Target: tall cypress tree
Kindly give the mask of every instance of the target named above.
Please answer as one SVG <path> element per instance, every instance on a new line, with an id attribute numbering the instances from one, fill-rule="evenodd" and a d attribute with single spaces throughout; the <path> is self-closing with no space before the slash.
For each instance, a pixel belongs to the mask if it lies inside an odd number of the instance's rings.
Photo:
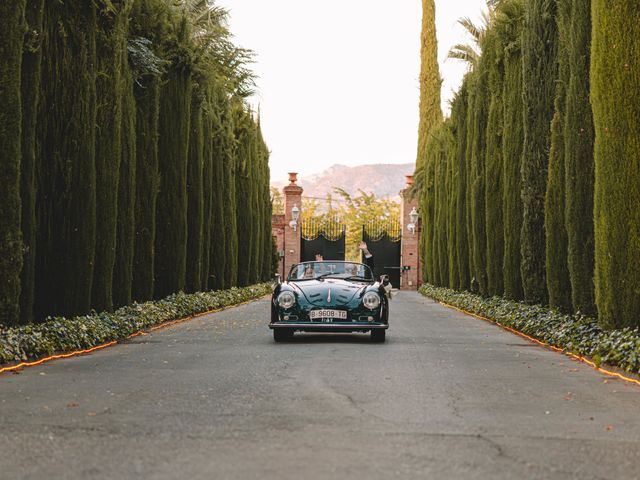
<path id="1" fill-rule="evenodd" d="M 187 241 L 187 173 L 191 109 L 192 82 L 190 72 L 182 65 L 173 65 L 168 72 L 167 80 L 162 89 L 160 105 L 159 144 L 159 157 L 160 187 L 156 212 L 155 275 L 155 297 L 160 298 L 185 289 L 186 277 Z"/>
<path id="2" fill-rule="evenodd" d="M 208 97 L 206 107 L 203 113 L 203 222 L 203 248 L 202 255 L 201 282 L 202 290 L 210 290 L 211 268 L 212 239 L 213 227 L 213 213 L 214 203 L 216 195 L 214 191 L 214 179 L 213 146 L 214 142 L 213 133 L 213 113 L 214 105 Z M 209 95 L 211 94 L 211 85 L 208 85 Z"/>
<path id="3" fill-rule="evenodd" d="M 436 136 L 439 132 L 439 128 L 436 128 L 431 131 L 434 141 L 428 142 L 429 154 L 427 158 L 430 165 L 430 174 L 433 184 L 432 199 L 432 225 L 429 248 L 431 258 L 432 270 L 432 283 L 437 286 L 442 286 L 441 273 L 441 258 L 439 252 L 439 234 L 441 233 L 438 227 L 440 226 L 440 207 L 439 203 L 440 195 L 441 180 L 440 175 L 441 170 L 440 161 L 440 142 L 435 140 Z"/>
<path id="4" fill-rule="evenodd" d="M 140 0 L 134 2 L 132 16 L 130 37 L 137 43 L 144 54 L 138 56 L 148 61 L 140 62 L 134 72 L 134 91 L 136 111 L 135 127 L 136 151 L 134 210 L 135 225 L 134 244 L 132 298 L 137 301 L 146 301 L 152 299 L 154 295 L 155 279 L 154 275 L 155 265 L 156 215 L 160 177 L 159 170 L 159 153 L 158 149 L 161 79 L 164 66 L 160 56 L 161 41 L 168 36 L 166 31 L 169 25 L 165 20 L 169 6 L 159 0 Z"/>
<path id="5" fill-rule="evenodd" d="M 27 32 L 25 37 L 22 55 L 21 90 L 22 112 L 22 137 L 21 188 L 22 220 L 22 234 L 24 246 L 24 257 L 21 279 L 20 318 L 22 324 L 34 320 L 33 313 L 35 297 L 35 273 L 36 230 L 37 162 L 36 147 L 37 129 L 37 116 L 40 93 L 42 49 L 44 0 L 27 0 L 25 14 Z"/>
<path id="6" fill-rule="evenodd" d="M 523 3 L 519 0 L 516 0 L 503 4 L 502 8 L 510 7 L 509 22 L 501 22 L 504 45 L 504 65 L 503 120 L 505 127 L 502 147 L 503 167 L 503 181 L 504 260 L 503 264 L 504 294 L 508 299 L 523 300 L 523 292 L 521 270 L 521 243 L 520 239 L 523 219 L 523 209 L 521 193 L 521 166 L 524 136 L 523 127 L 524 118 L 523 113 L 521 40 L 523 17 Z"/>
<path id="7" fill-rule="evenodd" d="M 260 204 L 263 209 L 263 232 L 261 250 L 262 248 L 262 263 L 260 281 L 267 281 L 272 277 L 273 249 L 273 244 L 271 232 L 272 205 L 270 195 L 270 186 L 269 151 L 264 139 L 261 127 L 260 117 L 258 117 L 257 127 L 258 135 L 258 143 L 261 166 L 261 189 Z"/>
<path id="8" fill-rule="evenodd" d="M 210 247 L 210 275 L 209 288 L 216 290 L 233 286 L 237 280 L 232 276 L 237 275 L 237 242 L 235 196 L 235 168 L 233 146 L 233 130 L 229 113 L 229 103 L 220 85 L 215 84 L 212 93 L 214 101 L 212 119 L 212 195 L 211 225 L 212 229 Z"/>
<path id="9" fill-rule="evenodd" d="M 502 159 L 503 124 L 503 91 L 504 75 L 502 59 L 502 45 L 498 33 L 494 30 L 488 30 L 483 51 L 483 62 L 487 62 L 487 92 L 490 98 L 487 115 L 486 146 L 484 169 L 485 190 L 484 195 L 484 206 L 486 214 L 486 251 L 487 293 L 492 296 L 504 294 L 503 271 L 504 247 L 503 216 L 502 200 L 503 196 Z"/>
<path id="10" fill-rule="evenodd" d="M 46 32 L 44 36 L 42 75 L 42 95 L 39 109 L 42 120 L 38 129 L 41 135 L 38 189 L 36 271 L 36 318 L 42 318 L 48 315 L 61 315 L 70 316 L 87 313 L 90 309 L 96 234 L 96 179 L 95 156 L 96 94 L 96 10 L 93 2 L 45 2 Z"/>
<path id="11" fill-rule="evenodd" d="M 447 230 L 444 206 L 446 195 L 446 154 L 444 150 L 444 143 L 442 137 L 442 131 L 443 127 L 439 126 L 431 130 L 431 134 L 437 139 L 433 143 L 429 142 L 431 161 L 433 164 L 433 183 L 434 187 L 433 198 L 433 213 L 434 223 L 431 252 L 432 251 L 434 269 L 433 280 L 435 285 L 442 286 L 446 284 L 445 280 L 448 276 L 449 270 L 447 266 L 446 234 Z"/>
<path id="12" fill-rule="evenodd" d="M 222 128 L 220 136 L 224 178 L 224 230 L 219 233 L 226 239 L 224 270 L 224 284 L 226 288 L 238 285 L 239 267 L 238 260 L 239 242 L 244 240 L 239 237 L 237 214 L 239 209 L 237 201 L 237 148 L 234 137 L 234 120 L 229 102 L 225 99 L 222 104 L 221 115 L 221 122 Z M 217 258 L 212 255 L 212 259 Z"/>
<path id="13" fill-rule="evenodd" d="M 550 305 L 568 313 L 571 309 L 571 287 L 567 259 L 567 234 L 565 226 L 565 158 L 564 125 L 566 98 L 566 90 L 570 77 L 568 58 L 569 33 L 571 17 L 571 0 L 558 0 L 557 10 L 559 72 L 556 84 L 555 111 L 551 126 L 551 143 L 547 187 L 545 202 L 546 256 L 546 279 Z"/>
<path id="14" fill-rule="evenodd" d="M 419 173 L 422 177 L 420 205 L 420 210 L 423 221 L 423 229 L 421 237 L 421 259 L 423 267 L 423 280 L 428 283 L 437 284 L 436 265 L 437 258 L 435 256 L 434 246 L 435 230 L 435 184 L 434 180 L 435 162 L 435 136 L 432 135 L 428 140 L 426 151 L 426 155 Z"/>
<path id="15" fill-rule="evenodd" d="M 420 115 L 418 149 L 416 170 L 421 170 L 426 151 L 430 131 L 442 121 L 441 98 L 441 79 L 439 71 L 436 26 L 435 0 L 422 0 L 423 14 L 422 21 L 421 44 L 420 102 Z"/>
<path id="16" fill-rule="evenodd" d="M 469 132 L 470 140 L 467 147 L 470 154 L 471 213 L 472 235 L 472 250 L 474 270 L 473 274 L 479 293 L 484 296 L 488 293 L 487 284 L 486 261 L 487 250 L 486 243 L 485 185 L 486 138 L 487 134 L 488 104 L 487 88 L 488 84 L 487 63 L 481 60 L 475 72 L 474 87 L 476 91 L 473 104 L 470 108 L 470 115 Z"/>
<path id="17" fill-rule="evenodd" d="M 261 177 L 262 173 L 257 136 L 257 124 L 252 120 L 252 155 L 253 159 L 252 176 L 252 187 L 253 217 L 255 219 L 254 230 L 254 250 L 251 283 L 257 283 L 259 280 L 259 274 L 261 270 L 262 262 L 261 254 L 262 244 L 263 210 L 259 202 L 261 183 Z"/>
<path id="18" fill-rule="evenodd" d="M 613 5 L 609 0 L 592 0 L 593 34 L 591 56 L 591 103 L 593 108 L 595 131 L 595 197 L 594 202 L 595 224 L 595 273 L 596 299 L 600 321 L 603 326 L 614 328 L 626 326 L 635 327 L 640 325 L 640 297 L 638 290 L 640 279 L 640 196 L 638 162 L 640 151 L 638 136 L 640 129 L 640 76 L 636 67 L 640 62 L 640 21 L 640 4 L 635 0 L 620 0 Z"/>
<path id="19" fill-rule="evenodd" d="M 424 266 L 423 275 L 425 281 L 434 282 L 435 266 L 437 259 L 433 255 L 433 242 L 435 237 L 432 233 L 432 225 L 428 225 L 426 219 L 435 219 L 433 188 L 433 172 L 434 164 L 428 166 L 429 144 L 432 140 L 431 134 L 433 129 L 442 122 L 442 114 L 440 102 L 441 96 L 441 79 L 439 71 L 436 28 L 435 0 L 422 0 L 423 9 L 421 39 L 421 57 L 419 123 L 417 156 L 416 163 L 416 177 L 422 179 L 423 185 L 420 206 L 424 221 L 425 228 L 420 241 L 420 247 L 422 262 Z"/>
<path id="20" fill-rule="evenodd" d="M 113 275 L 116 256 L 116 241 L 118 213 L 118 189 L 122 151 L 122 111 L 126 71 L 127 65 L 123 60 L 127 55 L 126 35 L 128 31 L 128 20 L 131 3 L 125 1 L 113 4 L 113 8 L 99 8 L 98 13 L 97 49 L 98 73 L 96 80 L 97 108 L 96 139 L 96 237 L 93 286 L 92 291 L 92 307 L 99 311 L 112 309 L 113 304 Z"/>
<path id="21" fill-rule="evenodd" d="M 257 132 L 257 125 L 252 118 L 252 133 L 251 140 L 253 145 L 252 150 L 253 162 L 254 166 L 252 169 L 252 197 L 254 217 L 256 221 L 254 228 L 254 250 L 251 283 L 258 283 L 260 279 L 260 275 L 262 267 L 262 247 L 264 211 L 261 207 L 260 202 L 260 195 L 262 180 L 262 169 Z"/>
<path id="22" fill-rule="evenodd" d="M 155 255 L 156 221 L 156 210 L 159 187 L 159 160 L 158 145 L 160 98 L 160 78 L 153 76 L 149 76 L 139 80 L 135 87 L 136 107 L 136 181 L 135 204 L 135 227 L 132 294 L 135 301 L 146 301 L 152 299 L 155 285 L 154 277 Z"/>
<path id="23" fill-rule="evenodd" d="M 522 176 L 523 221 L 521 239 L 521 270 L 523 283 L 524 299 L 529 303 L 546 303 L 548 299 L 545 272 L 545 241 L 544 210 L 550 141 L 550 126 L 554 110 L 553 106 L 557 73 L 557 53 L 556 0 L 530 0 L 525 3 L 525 16 L 522 48 L 523 68 L 524 128 L 525 135 L 523 157 L 521 168 Z"/>
<path id="24" fill-rule="evenodd" d="M 447 156 L 447 177 L 448 181 L 447 192 L 447 242 L 448 274 L 448 284 L 449 288 L 460 290 L 460 279 L 459 264 L 457 256 L 457 240 L 459 233 L 457 229 L 457 198 L 459 175 L 457 168 L 458 157 L 457 154 L 457 129 L 458 125 L 452 115 L 448 123 L 449 127 L 448 149 Z"/>
<path id="25" fill-rule="evenodd" d="M 20 184 L 22 109 L 21 96 L 21 74 L 23 49 L 25 0 L 15 2 L 1 2 L 0 7 L 0 22 L 3 32 L 3 38 L 0 44 L 0 96 L 3 100 L 3 105 L 0 109 L 0 167 L 2 186 L 0 190 L 0 201 L 3 211 L 0 217 L 0 323 L 11 324 L 18 323 L 20 312 L 20 279 L 23 260 L 23 249 L 21 229 L 21 209 Z"/>
<path id="26" fill-rule="evenodd" d="M 579 0 L 573 0 L 570 27 L 570 40 L 567 44 L 570 75 L 567 94 L 565 130 L 566 207 L 566 226 L 568 237 L 568 262 L 571 284 L 573 310 L 590 315 L 596 314 L 594 284 L 594 242 L 593 209 L 594 181 L 594 162 L 593 158 L 594 138 L 593 115 L 589 98 L 589 62 L 591 43 L 591 12 L 590 3 Z"/>
<path id="27" fill-rule="evenodd" d="M 204 93 L 194 88 L 191 110 L 191 127 L 189 139 L 189 153 L 187 173 L 187 191 L 188 203 L 187 216 L 188 220 L 186 290 L 190 292 L 202 291 L 201 277 L 202 273 L 204 213 L 203 175 L 204 163 L 204 132 L 202 102 Z"/>
<path id="28" fill-rule="evenodd" d="M 454 139 L 450 121 L 449 119 L 443 123 L 442 132 L 442 155 L 440 161 L 440 166 L 441 172 L 440 179 L 440 188 L 438 202 L 439 211 L 438 246 L 440 261 L 441 285 L 452 288 L 453 278 L 458 276 L 456 269 L 456 262 L 452 255 L 455 235 L 452 224 L 450 220 L 451 204 L 451 191 L 453 187 L 454 177 L 453 173 L 454 149 Z"/>
<path id="29" fill-rule="evenodd" d="M 114 267 L 113 294 L 113 300 L 116 306 L 129 305 L 133 299 L 133 273 L 135 250 L 135 243 L 136 221 L 135 215 L 136 203 L 137 160 L 136 141 L 136 119 L 137 113 L 133 82 L 131 72 L 127 71 L 128 61 L 126 56 L 122 58 L 124 72 L 123 76 L 124 86 L 122 110 L 122 131 L 120 175 L 118 193 L 118 220 L 116 234 L 116 259 Z"/>
<path id="30" fill-rule="evenodd" d="M 251 145 L 250 141 L 251 133 L 250 120 L 244 106 L 238 101 L 234 108 L 234 117 L 235 135 L 237 143 L 236 168 L 236 208 L 238 248 L 237 256 L 238 260 L 238 271 L 237 278 L 238 286 L 246 286 L 250 284 L 253 259 L 253 253 L 254 231 L 252 223 L 253 219 L 253 205 L 251 195 Z"/>
<path id="31" fill-rule="evenodd" d="M 467 244 L 469 268 L 469 288 L 473 291 L 477 291 L 478 287 L 473 251 L 474 242 L 473 217 L 472 213 L 473 207 L 473 189 L 474 179 L 472 169 L 472 148 L 474 144 L 474 125 L 476 97 L 479 94 L 476 86 L 477 82 L 477 74 L 473 71 L 468 73 L 466 78 L 468 82 L 468 106 L 466 116 L 465 166 L 465 174 L 466 178 L 465 187 L 466 217 L 468 246 Z"/>
<path id="32" fill-rule="evenodd" d="M 467 179 L 466 154 L 468 101 L 467 76 L 462 85 L 452 104 L 452 120 L 455 126 L 456 148 L 456 162 L 455 166 L 458 176 L 456 187 L 456 253 L 455 257 L 458 264 L 459 279 L 458 283 L 460 289 L 470 289 L 469 264 L 469 245 L 467 225 L 467 212 L 468 206 L 466 202 Z"/>

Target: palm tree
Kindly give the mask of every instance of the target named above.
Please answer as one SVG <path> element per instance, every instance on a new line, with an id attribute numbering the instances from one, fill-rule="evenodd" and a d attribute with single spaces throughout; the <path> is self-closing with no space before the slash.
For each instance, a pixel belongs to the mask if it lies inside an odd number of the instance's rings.
<path id="1" fill-rule="evenodd" d="M 181 0 L 181 6 L 192 27 L 192 39 L 196 48 L 195 52 L 196 62 L 200 64 L 207 73 L 216 72 L 220 79 L 225 79 L 229 90 L 234 94 L 242 98 L 246 98 L 254 94 L 255 84 L 255 75 L 247 66 L 253 63 L 254 51 L 238 47 L 231 42 L 233 37 L 228 27 L 228 12 L 225 8 L 218 6 L 211 0 Z"/>
<path id="2" fill-rule="evenodd" d="M 472 43 L 468 44 L 457 44 L 452 47 L 448 54 L 448 58 L 455 59 L 468 63 L 469 69 L 473 69 L 477 64 L 482 54 L 483 45 L 487 32 L 495 20 L 498 7 L 503 3 L 503 0 L 486 0 L 487 10 L 481 13 L 481 24 L 477 25 L 471 18 L 467 17 L 460 18 L 457 23 L 463 27 L 472 38 Z"/>

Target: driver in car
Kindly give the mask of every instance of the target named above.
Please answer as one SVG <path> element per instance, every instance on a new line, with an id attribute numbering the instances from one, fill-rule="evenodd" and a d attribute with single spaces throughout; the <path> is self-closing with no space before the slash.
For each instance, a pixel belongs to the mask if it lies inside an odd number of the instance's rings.
<path id="1" fill-rule="evenodd" d="M 308 279 L 315 278 L 315 273 L 314 264 L 310 264 L 305 266 L 305 268 L 303 278 Z"/>

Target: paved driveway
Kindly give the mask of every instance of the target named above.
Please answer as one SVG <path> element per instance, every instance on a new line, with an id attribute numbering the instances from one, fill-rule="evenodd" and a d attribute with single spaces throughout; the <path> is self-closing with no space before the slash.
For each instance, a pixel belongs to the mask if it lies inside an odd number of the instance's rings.
<path id="1" fill-rule="evenodd" d="M 0 479 L 41 478 L 81 479 L 104 478 L 194 479 L 437 478 L 581 478 L 640 478 L 640 387 L 609 379 L 590 368 L 561 355 L 533 345 L 490 324 L 444 308 L 414 293 L 402 293 L 392 302 L 392 316 L 386 344 L 371 344 L 367 334 L 331 335 L 297 334 L 293 343 L 275 344 L 268 329 L 268 301 L 264 300 L 181 324 L 100 352 L 27 369 L 18 375 L 0 374 Z"/>

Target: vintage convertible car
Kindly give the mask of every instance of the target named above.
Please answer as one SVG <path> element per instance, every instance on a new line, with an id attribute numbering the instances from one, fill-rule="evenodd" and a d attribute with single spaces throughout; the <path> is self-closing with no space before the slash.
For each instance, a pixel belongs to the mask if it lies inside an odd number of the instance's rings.
<path id="1" fill-rule="evenodd" d="M 390 288 L 388 280 L 384 275 L 378 282 L 374 278 L 371 269 L 366 265 L 359 263 L 335 261 L 322 261 L 318 262 L 305 262 L 293 266 L 285 282 L 278 282 L 272 296 L 271 309 L 271 321 L 269 328 L 273 330 L 275 342 L 279 342 L 291 339 L 295 331 L 310 332 L 371 332 L 371 339 L 375 342 L 384 342 L 389 318 L 389 294 Z"/>

